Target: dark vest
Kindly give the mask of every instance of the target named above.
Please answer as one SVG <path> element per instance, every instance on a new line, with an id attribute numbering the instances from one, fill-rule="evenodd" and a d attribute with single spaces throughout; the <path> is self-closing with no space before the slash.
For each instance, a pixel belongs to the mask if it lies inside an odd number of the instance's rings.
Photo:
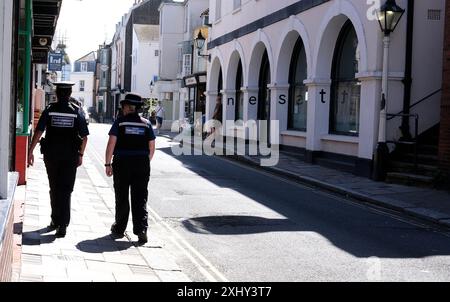
<path id="1" fill-rule="evenodd" d="M 139 115 L 135 114 L 136 115 L 130 115 L 119 118 L 118 122 L 119 124 L 119 129 L 115 151 L 116 155 L 132 156 L 133 155 L 140 155 L 144 156 L 149 154 L 149 144 L 150 130 L 149 125 L 146 120 L 141 118 Z"/>
<path id="2" fill-rule="evenodd" d="M 45 139 L 47 150 L 48 150 L 47 155 L 54 156 L 65 156 L 76 155 L 79 150 L 81 141 L 79 134 L 79 109 L 75 104 L 69 103 L 56 103 L 48 106 L 48 116 L 46 128 L 46 135 Z"/>

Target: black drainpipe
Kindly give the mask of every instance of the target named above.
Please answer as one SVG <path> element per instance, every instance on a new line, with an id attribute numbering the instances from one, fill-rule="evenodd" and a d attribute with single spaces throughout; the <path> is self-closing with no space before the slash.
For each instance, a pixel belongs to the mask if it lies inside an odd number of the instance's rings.
<path id="1" fill-rule="evenodd" d="M 408 0 L 407 15 L 407 34 L 406 47 L 405 70 L 405 76 L 403 81 L 404 87 L 403 114 L 410 114 L 411 97 L 412 77 L 413 51 L 413 43 L 414 21 L 414 11 L 415 5 L 414 0 Z M 410 130 L 410 118 L 406 116 L 402 118 L 402 127 L 401 125 L 402 139 L 405 140 L 411 140 L 412 138 Z"/>

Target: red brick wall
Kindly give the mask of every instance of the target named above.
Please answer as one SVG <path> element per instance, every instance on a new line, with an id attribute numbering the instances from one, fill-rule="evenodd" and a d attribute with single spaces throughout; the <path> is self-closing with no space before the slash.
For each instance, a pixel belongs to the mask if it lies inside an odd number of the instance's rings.
<path id="1" fill-rule="evenodd" d="M 441 107 L 441 125 L 440 127 L 441 131 L 440 136 L 439 155 L 442 169 L 447 172 L 450 172 L 450 1 L 446 1 L 446 21 L 445 30 L 444 53 L 444 63 L 443 86 L 443 95 Z"/>
<path id="2" fill-rule="evenodd" d="M 13 251 L 13 223 L 14 219 L 13 210 L 11 210 L 9 215 L 8 220 L 5 231 L 5 236 L 0 248 L 0 282 L 10 282 L 12 278 Z"/>

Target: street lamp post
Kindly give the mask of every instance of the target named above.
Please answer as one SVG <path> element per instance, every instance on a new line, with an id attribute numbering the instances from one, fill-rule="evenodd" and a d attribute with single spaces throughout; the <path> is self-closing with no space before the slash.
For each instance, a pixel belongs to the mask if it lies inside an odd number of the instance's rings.
<path id="1" fill-rule="evenodd" d="M 201 54 L 201 50 L 203 49 L 206 42 L 206 40 L 204 36 L 202 35 L 202 31 L 200 30 L 195 40 L 195 45 L 198 51 L 198 56 L 203 57 L 209 58 L 207 59 L 210 60 L 210 56 L 209 54 L 203 55 L 205 54 Z"/>
<path id="2" fill-rule="evenodd" d="M 398 6 L 394 0 L 386 0 L 385 4 L 381 6 L 377 13 L 378 20 L 382 31 L 384 33 L 383 44 L 384 51 L 383 56 L 382 90 L 382 95 L 379 126 L 378 141 L 375 158 L 374 179 L 378 181 L 384 181 L 387 173 L 386 168 L 388 160 L 389 149 L 388 149 L 386 137 L 387 113 L 388 88 L 389 66 L 389 57 L 390 35 L 396 28 L 405 11 L 405 10 Z"/>

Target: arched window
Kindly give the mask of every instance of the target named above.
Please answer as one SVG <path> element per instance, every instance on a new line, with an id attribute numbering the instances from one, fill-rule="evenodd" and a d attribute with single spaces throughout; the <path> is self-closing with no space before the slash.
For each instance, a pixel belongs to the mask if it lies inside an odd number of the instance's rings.
<path id="1" fill-rule="evenodd" d="M 305 49 L 301 38 L 299 38 L 296 43 L 291 60 L 289 81 L 290 85 L 289 96 L 289 107 L 288 128 L 294 130 L 303 131 L 307 131 L 307 107 L 308 95 L 307 88 L 304 82 L 307 78 L 307 65 Z"/>
<path id="2" fill-rule="evenodd" d="M 267 50 L 265 50 L 262 60 L 261 64 L 259 84 L 259 91 L 258 114 L 258 120 L 265 120 L 270 121 L 270 103 L 271 101 L 270 90 L 268 87 L 271 81 L 270 66 Z"/>
<path id="3" fill-rule="evenodd" d="M 242 64 L 241 60 L 239 60 L 236 79 L 236 88 L 235 86 L 236 94 L 235 119 L 236 121 L 241 120 L 241 122 L 244 118 L 244 96 L 241 90 L 243 86 L 243 73 Z"/>
<path id="4" fill-rule="evenodd" d="M 361 89 L 360 83 L 355 77 L 359 69 L 359 51 L 358 40 L 355 29 L 350 21 L 347 21 L 343 27 L 339 36 L 336 47 L 333 61 L 332 74 L 331 101 L 330 124 L 330 132 L 336 134 L 358 136 L 359 132 L 360 99 Z"/>

